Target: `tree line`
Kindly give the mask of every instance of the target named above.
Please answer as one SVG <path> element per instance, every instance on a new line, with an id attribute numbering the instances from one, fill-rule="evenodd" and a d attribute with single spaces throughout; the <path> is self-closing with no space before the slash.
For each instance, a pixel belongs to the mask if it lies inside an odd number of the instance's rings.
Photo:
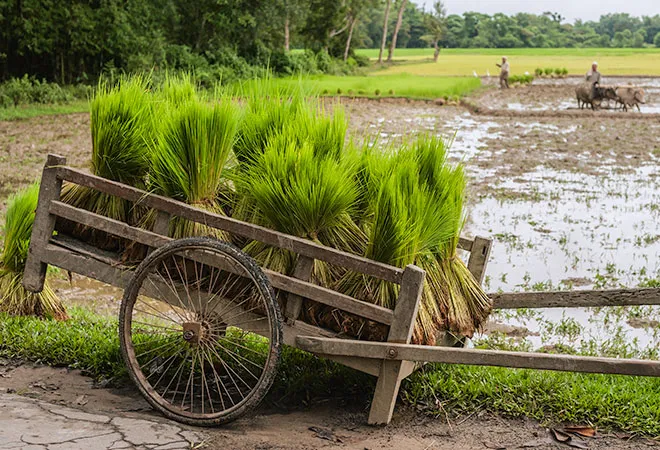
<path id="1" fill-rule="evenodd" d="M 212 80 L 250 77 L 268 67 L 275 72 L 290 73 L 298 71 L 345 73 L 366 62 L 354 54 L 354 48 L 380 48 L 381 60 L 391 59 L 396 49 L 403 47 L 434 47 L 436 58 L 442 48 L 469 47 L 623 47 L 660 46 L 660 15 L 637 18 L 624 14 L 603 15 L 599 21 L 566 23 L 561 14 L 550 12 L 539 15 L 522 13 L 511 16 L 496 14 L 492 16 L 480 13 L 448 14 L 442 3 L 437 1 L 428 11 L 407 0 L 181 0 L 0 0 L 0 79 L 29 75 L 66 84 L 94 79 L 102 72 L 160 69 L 194 69 Z"/>

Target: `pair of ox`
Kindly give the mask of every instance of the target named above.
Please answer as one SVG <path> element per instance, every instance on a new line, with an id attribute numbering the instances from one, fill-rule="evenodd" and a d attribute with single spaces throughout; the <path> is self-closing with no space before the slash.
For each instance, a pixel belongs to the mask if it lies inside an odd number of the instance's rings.
<path id="1" fill-rule="evenodd" d="M 589 83 L 582 83 L 576 87 L 576 96 L 579 108 L 589 107 L 593 110 L 599 108 L 603 100 L 610 100 L 615 101 L 616 107 L 627 111 L 629 107 L 633 110 L 636 106 L 639 112 L 640 109 L 639 104 L 645 104 L 645 98 L 644 89 L 633 86 L 621 86 L 599 85 L 594 86 Z"/>

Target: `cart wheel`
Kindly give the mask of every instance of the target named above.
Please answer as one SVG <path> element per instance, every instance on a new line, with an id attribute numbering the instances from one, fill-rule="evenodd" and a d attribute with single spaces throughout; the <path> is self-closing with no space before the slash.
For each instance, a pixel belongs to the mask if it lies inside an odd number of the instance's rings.
<path id="1" fill-rule="evenodd" d="M 139 266 L 125 290 L 119 317 L 119 330 L 122 355 L 131 377 L 150 404 L 169 418 L 192 425 L 204 426 L 222 424 L 236 419 L 261 401 L 273 383 L 280 357 L 282 338 L 281 314 L 272 289 L 265 275 L 252 259 L 231 244 L 208 238 L 188 238 L 171 242 L 150 254 Z"/>

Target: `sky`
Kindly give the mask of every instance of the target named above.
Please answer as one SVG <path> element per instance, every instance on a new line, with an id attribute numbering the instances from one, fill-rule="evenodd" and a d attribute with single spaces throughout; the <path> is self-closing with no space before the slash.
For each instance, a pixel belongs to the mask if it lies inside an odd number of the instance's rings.
<path id="1" fill-rule="evenodd" d="M 603 14 L 618 12 L 628 13 L 634 16 L 640 16 L 645 15 L 652 16 L 660 13 L 660 0 L 443 0 L 449 14 L 461 14 L 467 11 L 475 11 L 485 13 L 490 15 L 499 12 L 509 15 L 521 12 L 540 14 L 546 11 L 559 12 L 569 22 L 573 23 L 576 19 L 589 20 L 596 20 Z M 429 10 L 434 0 L 412 0 L 417 4 L 424 5 Z"/>

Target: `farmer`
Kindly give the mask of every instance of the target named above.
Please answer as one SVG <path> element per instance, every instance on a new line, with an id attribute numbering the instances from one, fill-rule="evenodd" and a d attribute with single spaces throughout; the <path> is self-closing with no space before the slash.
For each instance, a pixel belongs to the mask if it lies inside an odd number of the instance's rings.
<path id="1" fill-rule="evenodd" d="M 505 55 L 502 59 L 502 64 L 496 64 L 497 67 L 500 67 L 500 88 L 509 88 L 508 80 L 509 76 L 509 68 L 510 68 L 507 57 Z"/>
<path id="2" fill-rule="evenodd" d="M 591 70 L 587 72 L 586 77 L 586 81 L 591 83 L 593 85 L 597 85 L 599 84 L 601 79 L 601 75 L 598 71 L 598 64 L 597 62 L 593 62 L 591 68 Z"/>
<path id="3" fill-rule="evenodd" d="M 592 100 L 600 100 L 601 98 L 599 86 L 601 79 L 601 75 L 598 70 L 598 64 L 595 60 L 591 65 L 591 70 L 586 73 L 586 80 L 591 86 L 591 96 Z"/>

